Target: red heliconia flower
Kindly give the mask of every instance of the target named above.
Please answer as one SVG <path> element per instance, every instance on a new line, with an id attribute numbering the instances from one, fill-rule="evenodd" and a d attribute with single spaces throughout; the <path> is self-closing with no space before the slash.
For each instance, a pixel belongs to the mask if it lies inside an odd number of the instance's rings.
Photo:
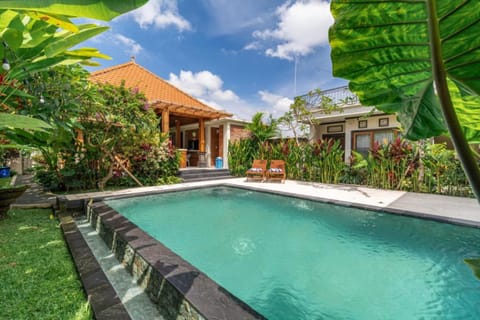
<path id="1" fill-rule="evenodd" d="M 391 183 L 395 181 L 395 173 L 393 171 L 389 171 L 388 174 L 388 181 Z"/>
<path id="2" fill-rule="evenodd" d="M 381 146 L 379 142 L 375 140 L 370 150 L 371 155 L 376 159 L 379 159 L 380 157 L 380 153 L 379 153 Z"/>
<path id="3" fill-rule="evenodd" d="M 319 144 L 318 142 L 314 144 L 313 153 L 315 156 L 319 156 L 321 151 L 321 149 Z"/>

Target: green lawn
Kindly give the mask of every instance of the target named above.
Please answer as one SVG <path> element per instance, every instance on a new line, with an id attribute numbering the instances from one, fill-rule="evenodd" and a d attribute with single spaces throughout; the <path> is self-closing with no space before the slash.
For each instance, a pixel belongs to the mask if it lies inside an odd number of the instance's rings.
<path id="1" fill-rule="evenodd" d="M 92 315 L 80 282 L 57 220 L 50 218 L 51 211 L 43 209 L 23 210 L 18 209 L 9 211 L 7 218 L 0 221 L 0 319 L 91 319 Z"/>
<path id="2" fill-rule="evenodd" d="M 0 188 L 5 188 L 10 186 L 11 178 L 9 177 L 5 178 L 0 178 Z"/>

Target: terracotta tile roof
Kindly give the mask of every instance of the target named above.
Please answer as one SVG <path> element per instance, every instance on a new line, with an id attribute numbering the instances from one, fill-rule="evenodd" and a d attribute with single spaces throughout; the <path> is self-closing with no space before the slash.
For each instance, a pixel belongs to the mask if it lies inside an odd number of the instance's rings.
<path id="1" fill-rule="evenodd" d="M 210 119 L 222 118 L 231 116 L 231 114 L 225 112 L 211 107 L 203 103 L 189 95 L 133 61 L 100 70 L 91 73 L 90 80 L 95 82 L 108 83 L 115 85 L 120 85 L 123 80 L 125 81 L 125 86 L 131 88 L 137 88 L 144 93 L 148 100 L 156 110 L 162 110 L 167 107 L 173 113 L 177 113 L 185 116 L 202 117 Z"/>

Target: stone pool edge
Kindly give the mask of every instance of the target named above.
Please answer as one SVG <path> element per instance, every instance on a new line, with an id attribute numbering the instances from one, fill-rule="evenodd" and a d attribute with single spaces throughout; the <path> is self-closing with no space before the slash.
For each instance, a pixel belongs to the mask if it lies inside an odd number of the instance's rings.
<path id="1" fill-rule="evenodd" d="M 79 230 L 72 216 L 68 214 L 60 214 L 59 217 L 61 229 L 69 251 L 72 257 L 79 277 L 88 301 L 95 319 L 100 320 L 118 319 L 119 320 L 131 320 L 131 317 L 111 284 L 102 269 Z"/>
<path id="2" fill-rule="evenodd" d="M 133 277 L 157 306 L 158 311 L 167 320 L 180 318 L 189 319 L 266 319 L 249 306 L 212 280 L 206 275 L 173 252 L 158 241 L 154 239 L 116 211 L 102 201 L 87 204 L 87 218 L 120 262 L 131 273 Z"/>

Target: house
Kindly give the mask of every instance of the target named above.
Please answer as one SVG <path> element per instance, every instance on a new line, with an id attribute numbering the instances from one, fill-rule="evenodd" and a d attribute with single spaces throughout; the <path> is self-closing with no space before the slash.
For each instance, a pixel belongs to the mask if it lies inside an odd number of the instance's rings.
<path id="1" fill-rule="evenodd" d="M 100 70 L 91 73 L 90 80 L 94 82 L 120 85 L 123 81 L 127 88 L 135 88 L 144 93 L 150 105 L 159 116 L 160 127 L 162 132 L 168 133 L 174 146 L 181 151 L 182 156 L 180 167 L 215 167 L 217 157 L 222 158 L 222 167 L 228 167 L 228 141 L 241 137 L 246 134 L 246 122 L 233 119 L 230 113 L 209 106 L 184 92 L 138 64 L 133 59 L 126 63 Z"/>
<path id="2" fill-rule="evenodd" d="M 372 147 L 375 141 L 382 143 L 391 141 L 400 135 L 400 124 L 397 120 L 395 114 L 386 114 L 377 110 L 372 106 L 364 106 L 360 104 L 358 97 L 349 90 L 347 86 L 322 91 L 323 96 L 328 98 L 339 107 L 339 110 L 329 113 L 325 113 L 319 108 L 315 106 L 310 107 L 316 123 L 310 126 L 310 138 L 314 140 L 321 139 L 332 139 L 339 140 L 345 151 L 345 161 L 349 163 L 352 149 L 363 154 L 368 154 L 368 150 Z M 306 100 L 309 96 L 304 96 Z"/>

